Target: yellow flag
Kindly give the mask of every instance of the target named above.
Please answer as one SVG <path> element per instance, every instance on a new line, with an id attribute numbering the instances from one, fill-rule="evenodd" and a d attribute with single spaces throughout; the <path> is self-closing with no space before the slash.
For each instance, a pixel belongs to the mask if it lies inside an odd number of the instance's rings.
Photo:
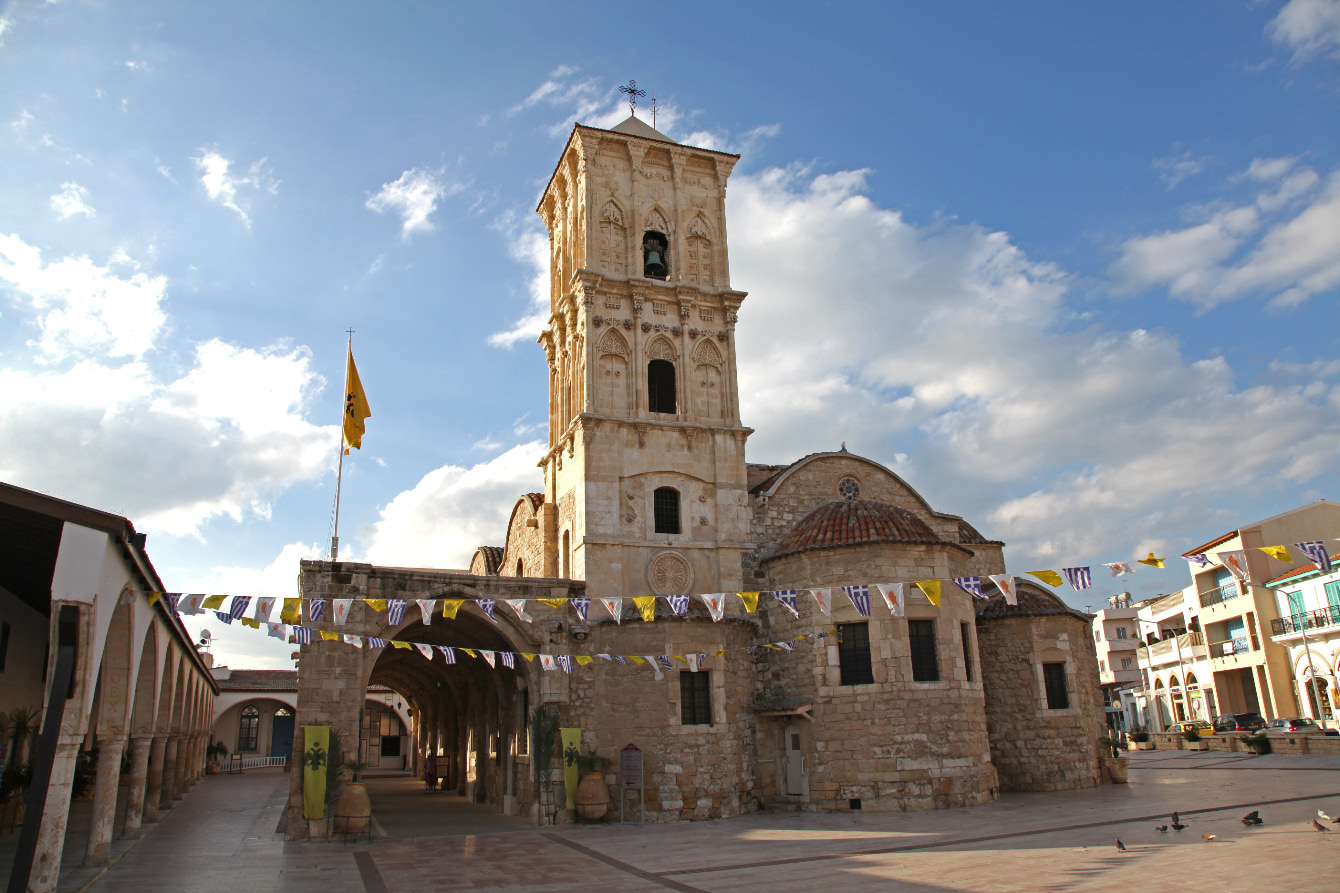
<path id="1" fill-rule="evenodd" d="M 311 820 L 321 820 L 325 813 L 327 762 L 329 758 L 329 726 L 306 725 L 304 729 L 303 782 L 304 818 Z"/>
<path id="2" fill-rule="evenodd" d="M 443 616 L 449 619 L 456 619 L 457 614 L 464 601 L 463 599 L 443 599 Z"/>
<path id="3" fill-rule="evenodd" d="M 644 621 L 648 622 L 653 621 L 655 616 L 656 596 L 645 596 L 643 597 L 634 597 L 633 600 Z"/>
<path id="4" fill-rule="evenodd" d="M 383 599 L 371 599 L 365 598 L 361 600 L 375 611 L 380 612 L 387 610 L 388 605 L 387 600 Z"/>
<path id="5" fill-rule="evenodd" d="M 926 581 L 916 581 L 915 585 L 922 590 L 932 605 L 939 606 L 941 598 L 941 582 L 938 580 L 928 580 Z"/>
<path id="6" fill-rule="evenodd" d="M 206 609 L 217 610 L 221 608 L 223 601 L 229 596 L 225 595 L 211 595 L 206 598 L 202 604 L 202 608 Z"/>
<path id="7" fill-rule="evenodd" d="M 463 651 L 468 655 L 473 658 L 477 658 L 478 656 L 474 650 L 469 648 L 464 648 L 462 647 L 457 649 Z"/>
<path id="8" fill-rule="evenodd" d="M 365 419 L 372 415 L 350 350 L 348 356 L 346 379 L 346 394 L 344 404 L 343 433 L 345 444 L 349 447 L 361 449 L 361 438 L 365 430 Z"/>
<path id="9" fill-rule="evenodd" d="M 1139 563 L 1158 568 L 1164 568 L 1164 559 L 1157 558 L 1153 552 L 1150 552 L 1146 559 L 1139 559 Z"/>
<path id="10" fill-rule="evenodd" d="M 260 629 L 260 622 L 252 618 L 240 617 L 242 618 L 238 618 L 243 625 L 255 629 Z"/>
<path id="11" fill-rule="evenodd" d="M 560 728 L 562 750 L 561 752 L 566 793 L 567 808 L 572 809 L 575 805 L 575 795 L 579 780 L 579 770 L 577 764 L 577 758 L 580 752 L 581 736 L 581 728 Z"/>
<path id="12" fill-rule="evenodd" d="M 1058 587 L 1062 584 L 1063 580 L 1060 574 L 1053 570 L 1041 570 L 1028 572 L 1029 574 L 1054 587 Z"/>
<path id="13" fill-rule="evenodd" d="M 1285 546 L 1280 545 L 1278 546 L 1270 546 L 1256 547 L 1279 561 L 1291 563 L 1293 559 Z"/>
<path id="14" fill-rule="evenodd" d="M 539 602 L 557 610 L 561 610 L 565 607 L 568 600 L 567 598 L 546 598 L 542 599 L 538 599 Z"/>
<path id="15" fill-rule="evenodd" d="M 394 648 L 401 649 L 411 649 L 412 647 L 411 643 L 398 640 L 391 640 L 391 643 Z"/>
<path id="16" fill-rule="evenodd" d="M 718 649 L 717 651 L 713 652 L 714 656 L 718 658 L 723 658 L 725 653 L 724 649 Z"/>
<path id="17" fill-rule="evenodd" d="M 337 641 L 339 638 L 339 634 L 331 631 L 323 630 L 319 630 L 320 637 L 324 640 L 328 640 Z"/>
<path id="18" fill-rule="evenodd" d="M 148 602 L 151 608 L 156 603 L 163 594 L 164 593 L 158 592 L 148 592 Z"/>
<path id="19" fill-rule="evenodd" d="M 577 655 L 576 660 L 579 665 L 588 665 L 594 662 L 594 657 L 587 655 Z"/>
<path id="20" fill-rule="evenodd" d="M 536 653 L 526 652 L 520 652 L 521 656 L 528 662 L 533 662 L 536 656 Z"/>
<path id="21" fill-rule="evenodd" d="M 678 660 L 686 664 L 687 664 L 687 659 L 682 655 L 676 654 L 671 655 L 673 659 Z"/>
<path id="22" fill-rule="evenodd" d="M 629 655 L 628 659 L 638 666 L 642 666 L 646 661 L 642 657 L 634 655 Z"/>
<path id="23" fill-rule="evenodd" d="M 739 592 L 735 593 L 742 599 L 745 608 L 748 613 L 756 613 L 760 593 L 755 590 L 750 592 Z"/>
<path id="24" fill-rule="evenodd" d="M 293 625 L 298 624 L 301 618 L 301 598 L 284 598 L 281 610 L 281 621 Z"/>

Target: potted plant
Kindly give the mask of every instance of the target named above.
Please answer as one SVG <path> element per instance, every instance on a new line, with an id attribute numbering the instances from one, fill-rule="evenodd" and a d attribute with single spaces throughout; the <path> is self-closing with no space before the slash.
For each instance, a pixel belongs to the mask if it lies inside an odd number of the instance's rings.
<path id="1" fill-rule="evenodd" d="M 368 766 L 368 762 L 355 758 L 347 761 L 343 764 L 352 779 L 345 783 L 335 807 L 333 818 L 333 832 L 352 835 L 362 832 L 370 822 L 370 803 L 365 784 L 361 782 L 361 774 Z"/>
<path id="2" fill-rule="evenodd" d="M 1243 743 L 1252 751 L 1258 755 L 1266 755 L 1272 753 L 1272 748 L 1270 740 L 1263 730 L 1254 734 L 1245 736 L 1242 739 Z"/>
<path id="3" fill-rule="evenodd" d="M 1130 741 L 1135 744 L 1136 750 L 1151 750 L 1155 749 L 1155 744 L 1150 739 L 1150 735 L 1146 726 L 1136 725 L 1129 734 Z"/>
<path id="4" fill-rule="evenodd" d="M 1108 736 L 1099 739 L 1099 743 L 1103 746 L 1104 752 L 1100 759 L 1104 773 L 1109 777 L 1114 784 L 1123 784 L 1128 783 L 1128 761 L 1125 756 L 1127 744 L 1115 731 Z"/>
<path id="5" fill-rule="evenodd" d="M 579 782 L 574 799 L 576 811 L 586 821 L 598 821 L 604 817 L 609 807 L 609 794 L 604 775 L 605 771 L 613 765 L 611 760 L 592 751 L 578 755 L 576 760 L 579 774 Z"/>
<path id="6" fill-rule="evenodd" d="M 216 775 L 221 773 L 222 769 L 221 760 L 228 755 L 228 749 L 226 745 L 221 739 L 213 742 L 207 746 L 206 750 L 208 759 L 207 766 L 207 773 Z"/>
<path id="7" fill-rule="evenodd" d="M 1208 750 L 1208 742 L 1204 741 L 1198 729 L 1194 728 L 1188 728 L 1184 731 L 1183 736 L 1185 743 L 1184 749 L 1192 751 L 1204 751 Z"/>

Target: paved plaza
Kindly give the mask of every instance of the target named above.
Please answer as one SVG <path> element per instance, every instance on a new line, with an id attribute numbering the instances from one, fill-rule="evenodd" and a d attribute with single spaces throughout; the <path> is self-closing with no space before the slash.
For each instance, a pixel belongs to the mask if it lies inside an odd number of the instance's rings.
<path id="1" fill-rule="evenodd" d="M 372 839 L 349 844 L 286 843 L 276 829 L 287 793 L 288 777 L 273 771 L 207 778 L 100 876 L 78 868 L 63 874 L 61 890 L 138 893 L 161 891 L 381 891 L 534 890 L 557 891 L 727 890 L 812 891 L 839 882 L 845 890 L 953 891 L 1255 890 L 1284 878 L 1292 891 L 1340 890 L 1340 824 L 1324 835 L 1309 825 L 1318 808 L 1340 816 L 1340 757 L 1174 752 L 1132 753 L 1131 784 L 1070 792 L 1011 794 L 983 807 L 903 814 L 843 814 L 761 813 L 723 821 L 642 826 L 582 825 L 540 829 L 445 794 L 427 795 L 412 778 L 370 779 L 369 787 L 378 822 Z M 1175 808 L 1188 828 L 1181 832 L 1155 830 Z M 1259 809 L 1266 825 L 1246 829 L 1238 819 L 1250 809 Z M 1129 849 L 1116 851 L 1118 837 Z"/>

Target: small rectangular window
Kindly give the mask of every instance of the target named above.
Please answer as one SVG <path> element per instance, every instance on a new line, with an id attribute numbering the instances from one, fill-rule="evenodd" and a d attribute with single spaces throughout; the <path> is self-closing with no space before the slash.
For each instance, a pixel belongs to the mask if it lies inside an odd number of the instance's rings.
<path id="1" fill-rule="evenodd" d="M 934 620 L 909 620 L 909 643 L 911 655 L 913 676 L 913 681 L 936 681 L 940 680 L 936 650 Z"/>
<path id="2" fill-rule="evenodd" d="M 669 487 L 663 487 L 655 490 L 653 494 L 654 529 L 656 533 L 677 534 L 681 533 L 680 518 L 679 491 Z"/>
<path id="3" fill-rule="evenodd" d="M 838 649 L 841 685 L 856 685 L 873 683 L 868 622 L 838 624 Z"/>
<path id="4" fill-rule="evenodd" d="M 1117 627 L 1116 631 L 1118 639 L 1126 639 L 1128 636 L 1128 632 L 1127 628 L 1123 627 Z"/>
<path id="5" fill-rule="evenodd" d="M 965 671 L 965 679 L 968 681 L 973 681 L 973 666 L 972 657 L 971 636 L 969 624 L 961 621 L 960 625 L 961 641 Z"/>
<path id="6" fill-rule="evenodd" d="M 1069 708 L 1068 693 L 1066 687 L 1066 672 L 1064 663 L 1043 663 L 1043 673 L 1048 709 L 1058 710 Z"/>
<path id="7" fill-rule="evenodd" d="M 1099 667 L 1100 673 L 1106 673 L 1106 665 L 1105 661 L 1099 660 Z"/>
<path id="8" fill-rule="evenodd" d="M 1122 666 L 1120 667 L 1124 670 L 1132 669 L 1132 658 L 1122 658 L 1121 662 Z"/>
<path id="9" fill-rule="evenodd" d="M 681 692 L 681 723 L 685 725 L 712 725 L 710 695 L 710 671 L 680 671 Z"/>
<path id="10" fill-rule="evenodd" d="M 1102 635 L 1101 630 L 1095 628 L 1094 633 L 1094 637 L 1096 642 L 1102 642 Z"/>

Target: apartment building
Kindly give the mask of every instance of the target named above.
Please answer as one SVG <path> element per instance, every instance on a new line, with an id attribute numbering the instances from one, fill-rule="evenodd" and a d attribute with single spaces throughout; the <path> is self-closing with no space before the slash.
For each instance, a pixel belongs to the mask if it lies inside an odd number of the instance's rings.
<path id="1" fill-rule="evenodd" d="M 1265 584 L 1275 595 L 1277 612 L 1282 616 L 1271 620 L 1270 641 L 1286 650 L 1292 688 L 1303 714 L 1332 727 L 1336 724 L 1336 700 L 1337 680 L 1340 675 L 1340 560 L 1333 560 L 1325 573 L 1312 564 L 1276 577 Z"/>
<path id="2" fill-rule="evenodd" d="M 1092 627 L 1098 661 L 1100 678 L 1110 728 L 1128 731 L 1139 722 L 1138 715 L 1126 707 L 1127 698 L 1123 694 L 1139 686 L 1142 676 L 1137 664 L 1136 647 L 1139 640 L 1136 624 L 1138 604 L 1132 604 L 1130 592 L 1123 592 L 1108 599 L 1109 607 L 1095 612 Z"/>

